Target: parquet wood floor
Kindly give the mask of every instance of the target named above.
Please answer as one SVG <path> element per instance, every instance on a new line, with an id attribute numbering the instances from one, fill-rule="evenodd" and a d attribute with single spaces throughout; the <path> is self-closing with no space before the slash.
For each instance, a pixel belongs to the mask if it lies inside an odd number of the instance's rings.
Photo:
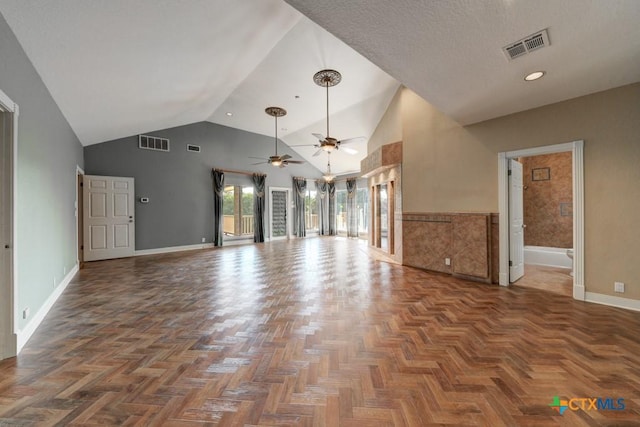
<path id="1" fill-rule="evenodd" d="M 47 425 L 208 426 L 553 426 L 640 425 L 640 313 L 586 303 L 534 289 L 479 284 L 375 260 L 360 249 L 357 242 L 338 238 L 316 238 L 88 263 L 69 286 L 18 358 L 0 361 L 0 426 Z M 561 415 L 550 405 L 554 399 L 609 397 L 624 399 L 625 410 L 567 410 Z"/>

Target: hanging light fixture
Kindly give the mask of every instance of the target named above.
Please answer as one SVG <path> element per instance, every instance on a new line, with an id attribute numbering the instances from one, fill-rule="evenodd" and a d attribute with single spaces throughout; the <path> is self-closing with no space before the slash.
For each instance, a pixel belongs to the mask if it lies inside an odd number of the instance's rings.
<path id="1" fill-rule="evenodd" d="M 331 173 L 330 158 L 330 156 L 331 152 L 329 151 L 327 151 L 328 159 L 327 167 L 327 171 L 323 176 L 324 180 L 328 182 L 332 182 L 335 177 L 336 176 Z"/>

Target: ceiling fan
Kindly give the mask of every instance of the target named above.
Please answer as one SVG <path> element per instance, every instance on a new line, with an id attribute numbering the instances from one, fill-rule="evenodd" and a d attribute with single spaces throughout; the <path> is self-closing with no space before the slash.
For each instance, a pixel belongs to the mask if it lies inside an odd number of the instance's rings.
<path id="1" fill-rule="evenodd" d="M 322 151 L 331 152 L 338 149 L 343 145 L 356 142 L 360 142 L 367 139 L 364 137 L 358 137 L 340 140 L 329 136 L 329 87 L 336 86 L 341 80 L 341 75 L 338 71 L 330 69 L 318 71 L 313 77 L 314 82 L 318 85 L 326 88 L 327 129 L 327 133 L 326 137 L 318 133 L 312 133 L 318 140 L 319 144 L 297 145 L 298 146 L 312 146 L 319 149 L 313 155 L 314 157 L 319 155 Z M 356 154 L 357 150 L 348 147 L 344 147 L 343 150 L 349 154 Z"/>
<path id="2" fill-rule="evenodd" d="M 299 160 L 291 160 L 291 156 L 287 154 L 282 155 L 278 155 L 277 148 L 278 141 L 277 132 L 278 127 L 277 122 L 278 117 L 285 116 L 287 113 L 285 109 L 278 107 L 268 107 L 265 109 L 265 113 L 275 118 L 275 154 L 267 159 L 258 157 L 250 157 L 248 158 L 264 160 L 263 162 L 254 163 L 251 165 L 257 165 L 266 163 L 270 164 L 275 167 L 283 168 L 289 164 L 302 164 L 306 162 Z"/>

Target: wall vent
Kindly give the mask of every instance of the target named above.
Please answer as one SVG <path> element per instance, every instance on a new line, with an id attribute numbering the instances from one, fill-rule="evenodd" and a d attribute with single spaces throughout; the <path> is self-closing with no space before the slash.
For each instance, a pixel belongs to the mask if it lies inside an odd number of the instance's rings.
<path id="1" fill-rule="evenodd" d="M 139 135 L 139 148 L 144 149 L 152 150 L 170 152 L 169 145 L 169 139 L 156 137 L 145 135 Z"/>
<path id="2" fill-rule="evenodd" d="M 201 152 L 201 147 L 197 145 L 189 144 L 187 144 L 186 149 L 190 152 Z"/>
<path id="3" fill-rule="evenodd" d="M 540 31 L 508 45 L 502 48 L 505 55 L 508 60 L 512 60 L 533 51 L 550 45 L 547 29 Z"/>

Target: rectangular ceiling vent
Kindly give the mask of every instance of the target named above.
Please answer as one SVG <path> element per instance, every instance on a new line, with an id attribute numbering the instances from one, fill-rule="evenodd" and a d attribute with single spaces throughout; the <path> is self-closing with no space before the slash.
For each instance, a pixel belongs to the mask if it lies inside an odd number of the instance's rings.
<path id="1" fill-rule="evenodd" d="M 151 150 L 168 152 L 170 151 L 169 146 L 169 139 L 156 137 L 145 135 L 139 135 L 139 148 L 144 149 Z"/>
<path id="2" fill-rule="evenodd" d="M 516 42 L 510 44 L 502 48 L 503 51 L 508 60 L 512 60 L 533 51 L 550 45 L 547 29 L 541 31 L 526 37 Z"/>
<path id="3" fill-rule="evenodd" d="M 190 152 L 201 152 L 201 147 L 197 145 L 189 144 L 187 144 L 186 149 Z"/>

